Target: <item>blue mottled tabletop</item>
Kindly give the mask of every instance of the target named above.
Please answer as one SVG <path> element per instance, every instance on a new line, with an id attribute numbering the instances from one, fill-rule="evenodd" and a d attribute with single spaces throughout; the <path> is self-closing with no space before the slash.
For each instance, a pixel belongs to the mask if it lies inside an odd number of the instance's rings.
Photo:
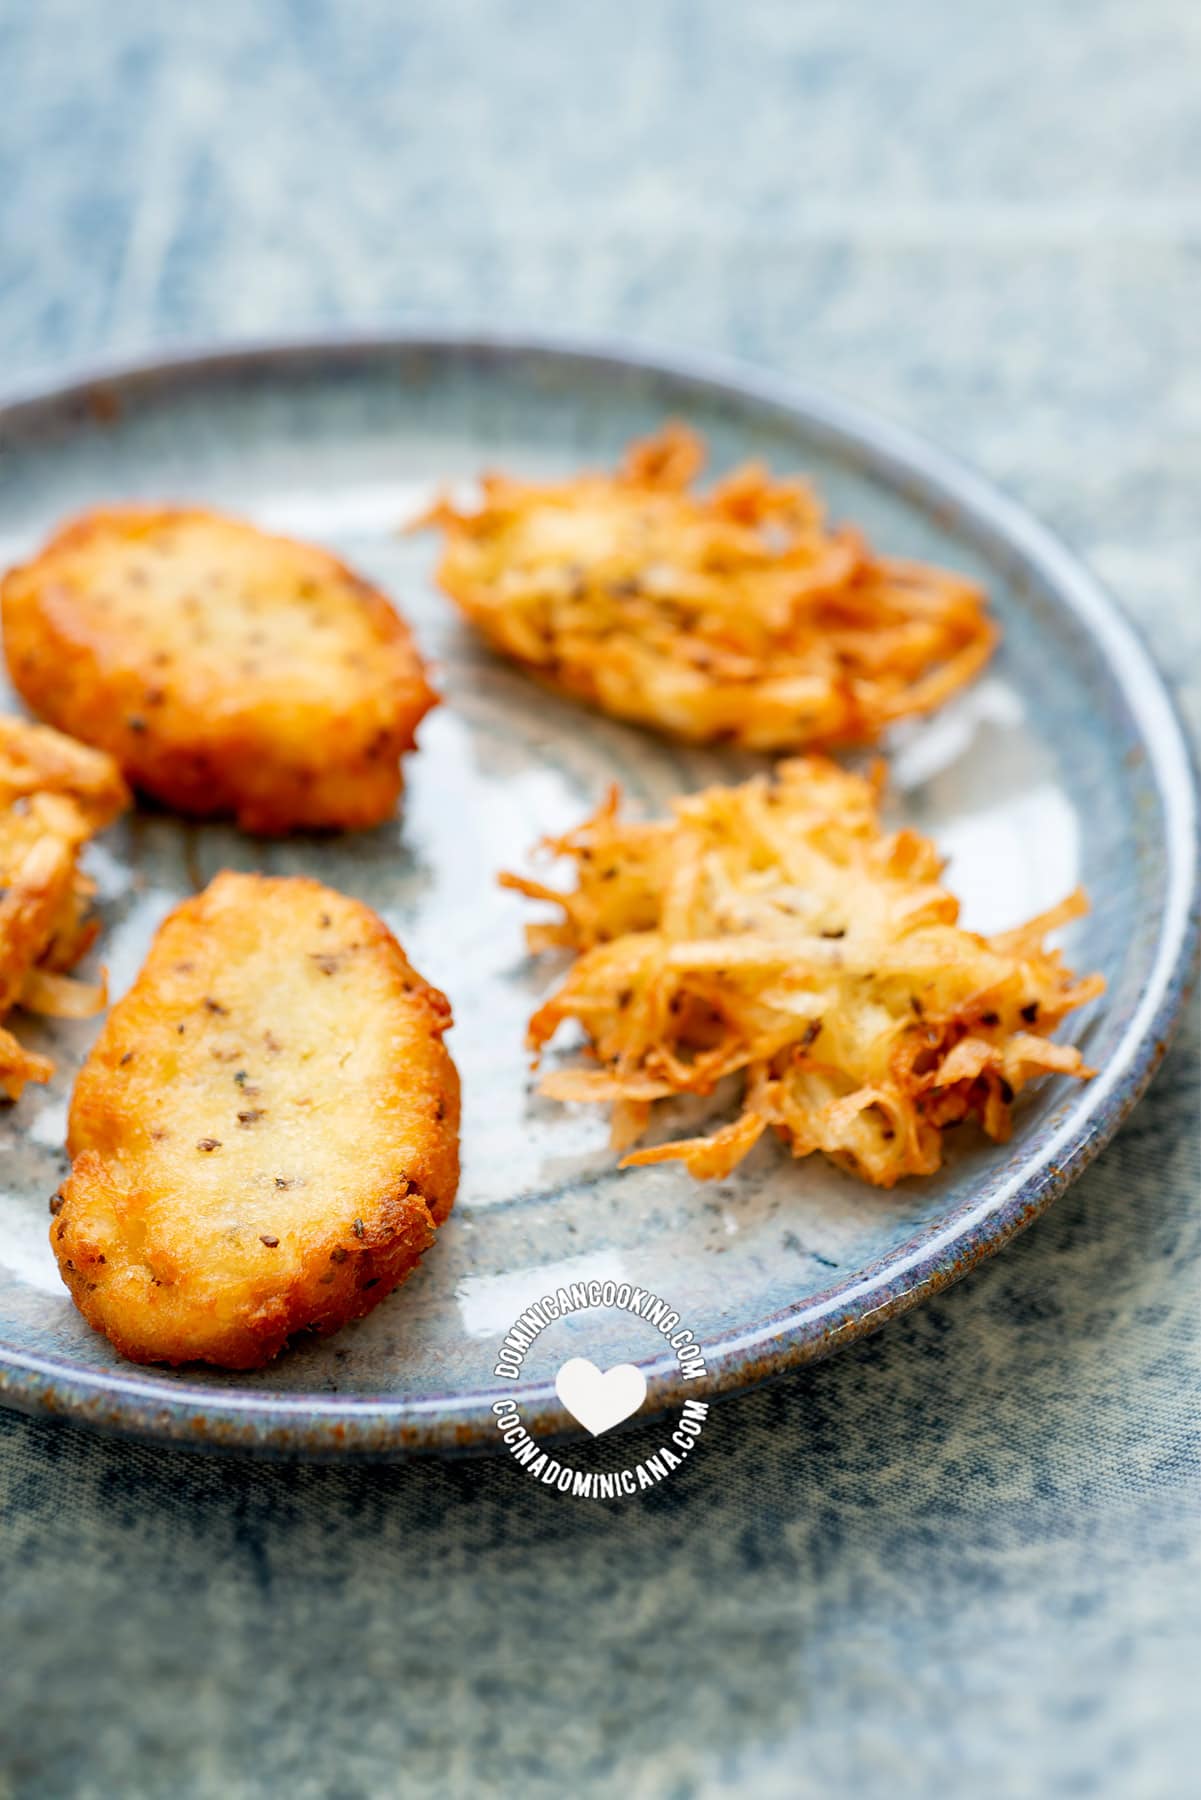
<path id="1" fill-rule="evenodd" d="M 1199 1381 L 1198 1029 L 1194 1011 L 1132 1122 L 1044 1221 L 946 1295 L 820 1368 L 714 1412 L 701 1453 L 672 1482 L 637 1501 L 574 1507 L 503 1464 L 435 1462 L 377 1469 L 248 1465 L 131 1447 L 53 1423 L 1 1415 L 0 1796 L 629 1794 L 1162 1796 L 1186 1792 L 1198 1759 Z M 178 341 L 384 324 L 555 327 L 728 352 L 833 386 L 919 427 L 974 461 L 1067 536 L 1121 595 L 1173 676 L 1193 732 L 1201 725 L 1201 12 L 1188 0 L 1012 0 L 1004 7 L 917 0 L 900 14 L 867 0 L 807 4 L 661 0 L 603 8 L 508 0 L 165 6 L 0 0 L 0 377 L 9 382 L 79 359 Z"/>

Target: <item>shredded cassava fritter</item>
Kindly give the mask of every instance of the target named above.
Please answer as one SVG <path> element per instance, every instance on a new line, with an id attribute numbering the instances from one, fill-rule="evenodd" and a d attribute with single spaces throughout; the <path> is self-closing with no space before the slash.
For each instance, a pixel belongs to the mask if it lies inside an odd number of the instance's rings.
<path id="1" fill-rule="evenodd" d="M 105 983 L 85 983 L 67 975 L 94 941 L 100 926 L 88 916 L 95 883 L 79 868 L 78 858 L 87 841 L 128 805 L 129 795 L 113 760 L 56 732 L 19 719 L 0 717 L 0 1020 L 15 1006 L 55 1017 L 85 1018 L 104 1008 Z M 25 1049 L 8 1031 L 0 1028 L 0 1095 L 16 1100 L 29 1081 L 46 1082 L 54 1071 L 49 1059 Z"/>
<path id="2" fill-rule="evenodd" d="M 911 830 L 881 829 L 879 784 L 815 756 L 781 763 L 773 775 L 679 799 L 668 821 L 630 824 L 619 819 L 616 788 L 593 818 L 545 848 L 574 862 L 577 886 L 568 893 L 510 874 L 501 884 L 562 908 L 562 921 L 527 928 L 531 950 L 568 949 L 579 957 L 564 982 L 530 1020 L 529 1045 L 539 1053 L 565 1021 L 575 1021 L 589 1039 L 597 1067 L 549 1072 L 541 1090 L 558 1100 L 611 1102 L 615 1143 L 624 1148 L 642 1135 L 655 1099 L 711 1092 L 722 1078 L 741 1072 L 746 1088 L 739 1118 L 710 1134 L 635 1151 L 623 1165 L 681 1159 L 696 1178 L 726 1176 L 771 1126 L 799 1158 L 817 1150 L 880 1187 L 940 1168 L 945 1129 L 973 1116 L 994 1141 L 1009 1137 L 1014 1096 L 1031 1080 L 1050 1071 L 1088 1078 L 1079 1050 L 1048 1037 L 1067 1013 L 1103 991 L 1101 976 L 1075 977 L 1043 942 L 1049 931 L 1088 910 L 1082 892 L 1014 930 L 984 938 L 958 925 L 959 902 L 940 884 L 941 862 L 934 843 Z"/>
<path id="3" fill-rule="evenodd" d="M 492 645 L 549 684 L 605 711 L 689 740 L 731 742 L 759 751 L 873 742 L 896 720 L 932 711 L 980 671 L 997 637 L 979 588 L 962 576 L 918 563 L 878 555 L 854 526 L 829 527 L 809 485 L 749 463 L 701 494 L 692 485 L 706 457 L 703 440 L 680 424 L 668 424 L 657 436 L 631 446 L 620 471 L 541 485 L 495 474 L 484 477 L 479 508 L 459 508 L 445 498 L 422 520 L 447 534 L 437 577 L 445 590 Z"/>

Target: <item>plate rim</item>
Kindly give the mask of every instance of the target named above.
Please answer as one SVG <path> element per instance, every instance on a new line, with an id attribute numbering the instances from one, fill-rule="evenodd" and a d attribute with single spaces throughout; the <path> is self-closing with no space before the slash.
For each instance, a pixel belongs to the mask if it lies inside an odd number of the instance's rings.
<path id="1" fill-rule="evenodd" d="M 709 1400 L 741 1392 L 830 1354 L 947 1287 L 1037 1218 L 1102 1150 L 1146 1090 L 1187 1000 L 1197 957 L 1201 884 L 1197 759 L 1171 686 L 1118 601 L 1066 543 L 990 479 L 916 431 L 819 386 L 717 353 L 671 351 L 619 338 L 415 327 L 161 345 L 147 354 L 90 359 L 0 384 L 0 434 L 26 414 L 58 410 L 68 421 L 103 413 L 113 390 L 208 382 L 263 370 L 277 374 L 412 354 L 581 364 L 675 381 L 803 423 L 809 435 L 860 457 L 894 486 L 950 506 L 980 540 L 1035 570 L 1099 648 L 1131 712 L 1163 809 L 1167 869 L 1159 932 L 1150 977 L 1109 1061 L 1010 1181 L 933 1233 L 901 1244 L 848 1280 L 705 1345 Z M 0 1405 L 51 1415 L 161 1443 L 308 1459 L 384 1459 L 419 1452 L 500 1452 L 491 1429 L 493 1390 L 425 1398 L 231 1390 L 162 1382 L 139 1368 L 89 1370 L 68 1359 L 32 1353 L 0 1341 Z M 631 1425 L 647 1424 L 689 1398 L 672 1357 L 640 1359 L 649 1397 Z M 519 1389 L 524 1421 L 535 1436 L 550 1442 L 577 1435 L 548 1381 Z"/>

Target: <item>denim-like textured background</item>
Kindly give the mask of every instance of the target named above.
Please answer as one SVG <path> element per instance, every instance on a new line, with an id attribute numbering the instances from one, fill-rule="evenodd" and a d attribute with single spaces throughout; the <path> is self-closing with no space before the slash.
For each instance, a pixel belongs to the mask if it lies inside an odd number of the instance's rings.
<path id="1" fill-rule="evenodd" d="M 370 1471 L 249 1466 L 135 1448 L 1 1415 L 0 1796 L 338 1796 L 621 1792 L 628 1795 L 1180 1795 L 1196 1780 L 1201 1552 L 1198 1500 L 1198 1032 L 1193 1015 L 1131 1125 L 1044 1222 L 944 1298 L 814 1372 L 716 1411 L 698 1456 L 664 1489 L 614 1507 L 564 1502 L 504 1465 L 422 1465 Z M 521 0 L 208 1 L 195 7 L 0 0 L 0 376 L 184 338 L 402 322 L 574 328 L 735 352 L 850 392 L 944 440 L 1007 486 L 1073 540 L 1137 615 L 1201 727 L 1201 12 L 1188 0 L 1013 0 L 997 5 L 616 0 L 608 8 Z"/>

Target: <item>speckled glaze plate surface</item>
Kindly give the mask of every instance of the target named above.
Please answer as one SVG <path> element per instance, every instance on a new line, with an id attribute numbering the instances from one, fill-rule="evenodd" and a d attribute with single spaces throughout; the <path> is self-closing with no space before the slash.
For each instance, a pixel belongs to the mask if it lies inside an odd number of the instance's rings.
<path id="1" fill-rule="evenodd" d="M 66 1102 L 96 1025 L 22 1021 L 21 1035 L 58 1062 L 56 1080 L 0 1114 L 0 1398 L 153 1438 L 259 1451 L 331 1457 L 494 1447 L 495 1349 L 519 1311 L 566 1280 L 617 1278 L 665 1295 L 705 1344 L 709 1395 L 737 1391 L 834 1349 L 948 1283 L 1031 1221 L 1104 1144 L 1150 1079 L 1189 977 L 1196 922 L 1196 788 L 1175 712 L 1141 644 L 1085 569 L 1020 510 L 936 450 L 844 404 L 730 368 L 672 366 L 600 348 L 428 339 L 263 347 L 107 372 L 0 407 L 0 558 L 21 558 L 64 513 L 128 496 L 202 501 L 334 547 L 392 594 L 438 665 L 446 703 L 424 724 L 403 818 L 373 834 L 269 843 L 144 811 L 93 846 L 113 993 L 124 991 L 165 911 L 224 867 L 314 874 L 377 907 L 423 972 L 453 997 L 465 1112 L 463 1180 L 455 1213 L 417 1275 L 368 1319 L 325 1341 L 302 1341 L 260 1375 L 133 1369 L 83 1323 L 61 1287 L 47 1241 L 47 1201 L 63 1175 Z M 637 808 L 657 813 L 674 792 L 747 772 L 747 760 L 678 748 L 552 699 L 481 649 L 431 585 L 434 542 L 396 531 L 440 483 L 468 480 L 486 464 L 539 474 L 602 463 L 669 413 L 707 432 L 717 470 L 751 454 L 813 475 L 836 514 L 862 522 L 885 549 L 953 563 L 987 584 L 1005 637 L 988 675 L 932 721 L 903 729 L 889 745 L 895 809 L 939 840 L 970 926 L 1002 929 L 1084 883 L 1094 910 L 1067 938 L 1072 965 L 1104 972 L 1110 987 L 1076 1026 L 1098 1078 L 1084 1086 L 1049 1080 L 1022 1100 L 1013 1141 L 1001 1147 L 964 1134 L 939 1177 L 879 1193 L 813 1158 L 797 1165 L 776 1142 L 761 1145 L 731 1180 L 698 1186 L 676 1165 L 618 1173 L 601 1116 L 537 1099 L 521 1044 L 526 1017 L 552 976 L 523 954 L 524 903 L 495 886 L 539 835 L 577 820 L 616 776 Z M 586 1353 L 603 1365 L 634 1360 L 648 1376 L 645 1416 L 680 1399 L 676 1364 L 656 1332 L 630 1314 L 589 1313 Z M 566 1321 L 528 1356 L 520 1397 L 529 1426 L 547 1436 L 568 1428 L 552 1380 L 573 1339 Z"/>

